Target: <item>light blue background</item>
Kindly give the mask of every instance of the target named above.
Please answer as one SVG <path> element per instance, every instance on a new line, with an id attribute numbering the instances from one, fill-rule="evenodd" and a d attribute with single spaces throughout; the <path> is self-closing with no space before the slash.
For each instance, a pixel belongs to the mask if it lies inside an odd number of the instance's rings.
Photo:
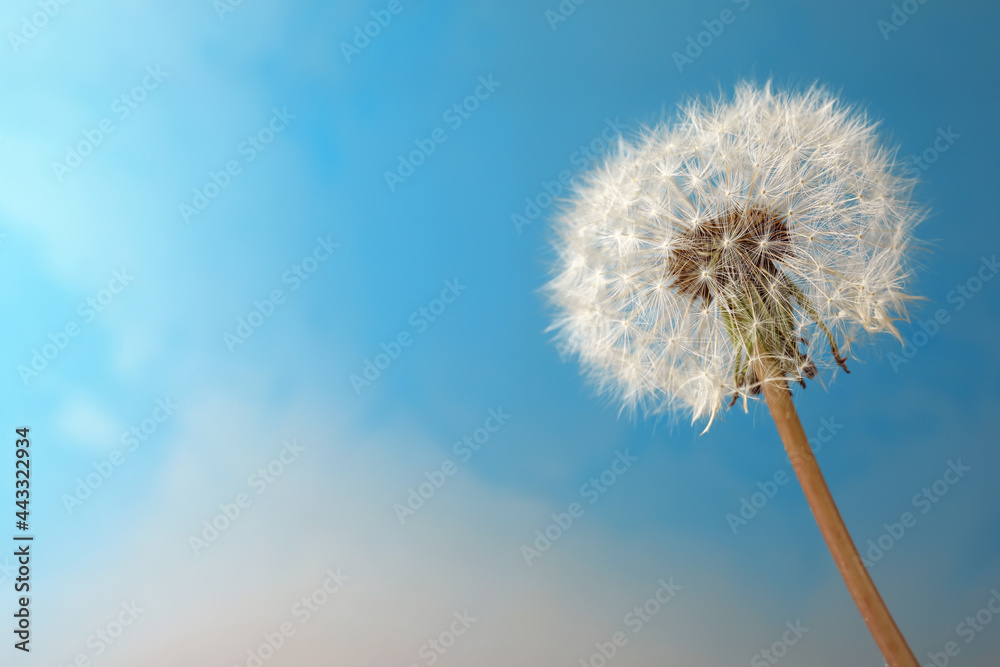
<path id="1" fill-rule="evenodd" d="M 544 335 L 548 208 L 519 234 L 511 219 L 565 170 L 579 172 L 578 151 L 615 119 L 632 130 L 666 116 L 685 95 L 727 92 L 744 76 L 786 85 L 829 84 L 848 102 L 863 106 L 905 157 L 932 149 L 940 128 L 960 137 L 922 173 L 917 195 L 931 207 L 912 293 L 926 297 L 902 331 L 909 338 L 941 307 L 951 319 L 904 365 L 889 362 L 899 342 L 879 338 L 827 390 L 815 384 L 796 398 L 807 433 L 818 438 L 824 418 L 842 426 L 817 455 L 861 550 L 909 510 L 917 521 L 871 569 L 921 662 L 953 640 L 961 650 L 951 665 L 986 667 L 1000 651 L 1000 618 L 966 641 L 955 628 L 983 608 L 999 583 L 997 285 L 993 279 L 959 309 L 947 296 L 997 253 L 996 4 L 927 0 L 897 30 L 882 34 L 895 9 L 891 2 L 586 2 L 552 29 L 551 2 L 402 2 L 402 11 L 348 63 L 340 47 L 387 2 L 244 2 L 219 16 L 212 3 L 69 2 L 15 50 L 10 37 L 40 5 L 16 0 L 0 9 L 0 184 L 0 290 L 4 319 L 0 391 L 10 481 L 14 427 L 29 424 L 33 438 L 34 650 L 28 658 L 3 645 L 3 664 L 68 664 L 81 653 L 101 665 L 236 665 L 338 566 L 352 578 L 266 664 L 423 665 L 420 647 L 466 609 L 479 619 L 440 660 L 439 665 L 579 664 L 670 576 L 684 588 L 615 656 L 614 665 L 746 665 L 797 619 L 811 629 L 781 660 L 786 665 L 881 665 L 880 657 L 840 579 L 795 482 L 783 487 L 735 536 L 724 518 L 787 464 L 766 410 L 730 411 L 705 435 L 685 423 L 620 418 L 617 407 L 597 398 Z M 529 568 L 520 551 L 626 448 L 638 461 Z M 180 407 L 79 506 L 67 511 L 65 499 L 166 396 Z M 448 458 L 458 470 L 404 526 L 392 508 Z M 188 540 L 241 492 L 253 502 L 210 547 L 195 554 Z M 242 170 L 206 209 L 186 224 L 178 208 L 232 159 Z M 383 174 L 440 126 L 448 139 L 393 192 Z M 276 288 L 287 300 L 232 353 L 223 336 Z M 349 379 L 403 331 L 414 340 L 359 396 Z M 52 166 L 107 117 L 115 129 L 61 182 Z M 247 479 L 294 438 L 307 450 L 258 495 Z M 27 384 L 17 370 L 71 321 L 81 332 Z M 465 463 L 451 449 L 499 407 L 512 417 Z M 132 599 L 145 609 L 101 656 L 88 639 Z M 76 309 L 124 267 L 136 278 L 90 323 Z M 972 469 L 923 515 L 912 500 L 958 460 Z M 274 108 L 296 116 L 252 162 L 246 162 L 239 145 L 268 124 Z M 341 245 L 299 289 L 281 279 L 326 237 Z M 490 75 L 501 85 L 456 129 L 442 115 Z M 681 72 L 672 58 L 727 8 L 734 18 Z M 449 279 L 468 288 L 422 333 L 409 318 L 439 295 Z M 168 76 L 124 119 L 111 106 L 158 65 Z M 14 610 L 10 575 L 0 570 L 3 617 Z M 13 522 L 12 481 L 0 494 Z"/>

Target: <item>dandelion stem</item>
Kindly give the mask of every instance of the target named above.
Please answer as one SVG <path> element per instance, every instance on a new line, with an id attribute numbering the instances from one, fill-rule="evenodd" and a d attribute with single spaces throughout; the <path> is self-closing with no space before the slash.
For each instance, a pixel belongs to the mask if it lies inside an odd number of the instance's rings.
<path id="1" fill-rule="evenodd" d="M 827 486 L 794 407 L 787 385 L 769 361 L 758 362 L 757 373 L 763 380 L 763 392 L 784 445 L 818 525 L 839 570 L 873 637 L 890 667 L 920 667 L 918 663 L 880 595 L 860 557 Z"/>

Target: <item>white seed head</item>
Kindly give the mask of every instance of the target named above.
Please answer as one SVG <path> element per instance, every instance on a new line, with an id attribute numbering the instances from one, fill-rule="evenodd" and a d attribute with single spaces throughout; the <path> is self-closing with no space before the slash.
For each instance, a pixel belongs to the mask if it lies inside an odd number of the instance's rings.
<path id="1" fill-rule="evenodd" d="M 875 124 L 816 85 L 804 92 L 774 92 L 769 84 L 741 83 L 732 100 L 694 100 L 683 106 L 676 122 L 645 129 L 635 140 L 621 139 L 611 155 L 578 182 L 555 222 L 556 265 L 546 291 L 556 312 L 552 329 L 565 349 L 575 353 L 599 390 L 616 396 L 627 409 L 642 408 L 645 412 L 688 411 L 694 419 L 714 417 L 727 398 L 759 393 L 761 381 L 803 381 L 822 368 L 835 373 L 839 344 L 847 351 L 859 331 L 897 333 L 893 322 L 905 316 L 911 231 L 926 212 L 910 200 L 914 182 L 902 175 L 894 153 L 880 143 Z M 761 356 L 770 358 L 783 377 L 758 379 L 753 370 Z"/>

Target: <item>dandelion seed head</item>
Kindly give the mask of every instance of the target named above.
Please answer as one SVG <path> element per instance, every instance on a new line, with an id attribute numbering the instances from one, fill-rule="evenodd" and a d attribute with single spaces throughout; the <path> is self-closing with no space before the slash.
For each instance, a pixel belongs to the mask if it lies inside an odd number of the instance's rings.
<path id="1" fill-rule="evenodd" d="M 599 391 L 615 396 L 624 407 L 652 414 L 687 412 L 694 419 L 713 418 L 729 397 L 760 391 L 753 368 L 762 355 L 770 355 L 786 380 L 801 382 L 837 370 L 836 341 L 852 341 L 858 331 L 898 333 L 893 322 L 905 317 L 912 230 L 925 211 L 911 201 L 913 182 L 903 176 L 894 154 L 880 143 L 875 124 L 818 85 L 803 92 L 777 92 L 768 84 L 741 83 L 732 99 L 694 100 L 682 107 L 677 120 L 644 129 L 632 140 L 619 139 L 616 150 L 577 183 L 555 222 L 556 259 L 547 292 L 555 312 L 552 328 L 563 347 L 574 352 Z"/>

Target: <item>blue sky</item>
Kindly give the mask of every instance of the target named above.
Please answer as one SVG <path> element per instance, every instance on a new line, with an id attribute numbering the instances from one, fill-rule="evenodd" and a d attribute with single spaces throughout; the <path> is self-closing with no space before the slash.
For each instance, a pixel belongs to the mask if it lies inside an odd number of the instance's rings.
<path id="1" fill-rule="evenodd" d="M 611 126 L 630 130 L 666 117 L 685 96 L 727 92 L 743 77 L 796 86 L 821 81 L 870 114 L 903 156 L 922 156 L 917 194 L 933 211 L 918 233 L 926 244 L 911 291 L 923 297 L 903 335 L 934 331 L 905 363 L 892 360 L 899 342 L 878 338 L 826 390 L 817 384 L 796 396 L 802 420 L 855 540 L 891 545 L 872 566 L 872 574 L 922 663 L 955 641 L 954 666 L 986 666 L 1000 651 L 1000 619 L 965 627 L 1000 587 L 1000 523 L 997 518 L 998 288 L 990 267 L 999 247 L 992 185 L 998 169 L 996 7 L 990 3 L 586 2 L 556 21 L 559 2 L 341 2 L 51 3 L 15 0 L 0 9 L 0 70 L 7 102 L 0 109 L 0 296 L 6 313 L 0 391 L 5 429 L 29 425 L 33 441 L 34 635 L 30 657 L 4 646 L 5 664 L 69 665 L 81 655 L 96 665 L 241 665 L 287 622 L 292 629 L 265 665 L 426 665 L 578 665 L 623 630 L 614 665 L 749 664 L 797 621 L 809 629 L 780 660 L 786 665 L 882 664 L 793 479 L 734 534 L 725 516 L 789 467 L 766 409 L 728 412 L 706 435 L 682 421 L 629 419 L 590 389 L 544 334 L 549 317 L 538 291 L 548 272 L 546 188 L 594 163 Z M 583 512 L 529 566 L 522 550 L 575 502 Z M 636 631 L 630 611 L 654 599 L 662 580 L 680 590 Z M 98 639 L 132 601 L 143 611 L 111 644 Z M 434 481 L 423 506 L 401 523 L 397 506 Z M 14 612 L 9 566 L 0 560 L 0 608 Z M 409 174 L 399 163 L 422 145 L 429 154 Z M 914 519 L 898 539 L 882 536 L 907 511 Z M 380 19 L 376 36 L 345 50 L 369 22 Z M 307 621 L 294 611 L 304 595 L 315 602 Z M 442 653 L 427 642 L 461 629 Z M 361 386 L 367 361 L 384 367 Z M 956 463 L 970 470 L 936 485 Z M 229 525 L 210 541 L 204 524 Z M 0 495 L 13 507 L 10 482 Z"/>

